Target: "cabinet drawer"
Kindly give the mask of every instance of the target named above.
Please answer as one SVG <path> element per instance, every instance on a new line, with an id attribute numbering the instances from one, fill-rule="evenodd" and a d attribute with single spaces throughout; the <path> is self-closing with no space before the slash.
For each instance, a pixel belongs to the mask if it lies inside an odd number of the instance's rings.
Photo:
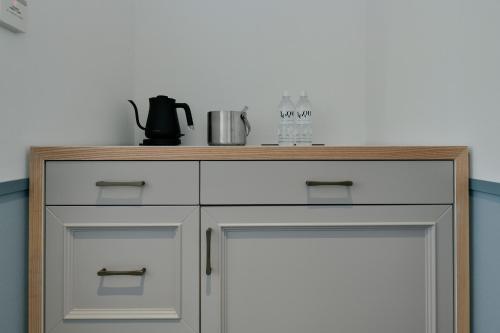
<path id="1" fill-rule="evenodd" d="M 198 203 L 199 179 L 199 163 L 190 161 L 67 161 L 48 161 L 46 165 L 46 204 L 51 205 L 190 205 Z"/>
<path id="2" fill-rule="evenodd" d="M 453 162 L 449 161 L 207 161 L 201 163 L 201 203 L 208 205 L 283 204 L 448 204 L 453 202 Z M 316 182 L 307 186 L 306 181 Z"/>

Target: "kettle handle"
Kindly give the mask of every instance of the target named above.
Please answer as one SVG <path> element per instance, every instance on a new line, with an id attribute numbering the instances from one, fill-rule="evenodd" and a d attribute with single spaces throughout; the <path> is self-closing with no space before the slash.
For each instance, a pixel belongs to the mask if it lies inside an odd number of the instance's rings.
<path id="1" fill-rule="evenodd" d="M 188 104 L 184 103 L 177 103 L 175 104 L 176 108 L 181 108 L 185 110 L 186 115 L 187 123 L 190 129 L 193 130 L 194 128 L 193 118 L 192 117 L 191 110 Z"/>
<path id="2" fill-rule="evenodd" d="M 132 105 L 135 111 L 135 114 L 136 122 L 139 128 L 142 128 L 140 129 L 145 130 L 145 127 L 144 127 L 140 124 L 138 112 L 138 109 L 136 105 L 133 100 L 128 100 Z"/>

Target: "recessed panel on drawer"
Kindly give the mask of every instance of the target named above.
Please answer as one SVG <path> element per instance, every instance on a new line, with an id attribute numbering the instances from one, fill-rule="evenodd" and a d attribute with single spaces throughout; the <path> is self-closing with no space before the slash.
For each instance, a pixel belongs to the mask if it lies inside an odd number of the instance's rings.
<path id="1" fill-rule="evenodd" d="M 189 205 L 198 203 L 199 162 L 189 161 L 48 161 L 46 165 L 46 204 L 51 205 Z"/>
<path id="2" fill-rule="evenodd" d="M 453 162 L 449 161 L 207 161 L 201 163 L 201 204 L 212 205 L 280 204 L 443 204 L 453 202 Z"/>
<path id="3" fill-rule="evenodd" d="M 46 332 L 73 332 L 86 333 L 111 331 L 109 326 L 123 321 L 129 322 L 120 332 L 156 332 L 162 330 L 170 332 L 186 332 L 186 328 L 197 326 L 198 310 L 198 264 L 199 212 L 197 207 L 187 206 L 165 207 L 104 207 L 72 206 L 47 206 L 46 211 L 46 262 L 45 266 L 46 288 Z"/>

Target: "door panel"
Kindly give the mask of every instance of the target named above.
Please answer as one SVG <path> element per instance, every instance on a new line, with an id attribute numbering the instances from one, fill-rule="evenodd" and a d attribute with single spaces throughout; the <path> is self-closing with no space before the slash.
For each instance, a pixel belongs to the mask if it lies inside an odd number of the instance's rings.
<path id="1" fill-rule="evenodd" d="M 142 330 L 149 332 L 191 332 L 198 327 L 198 278 L 199 274 L 198 255 L 199 207 L 93 207 L 49 206 L 46 210 L 46 332 L 84 333 L 91 332 L 111 332 L 119 322 L 128 322 L 121 332 L 136 332 Z"/>
<path id="2" fill-rule="evenodd" d="M 286 332 L 401 333 L 453 333 L 452 206 L 374 206 L 338 207 L 202 207 L 202 234 L 211 227 L 211 275 L 206 274 L 208 238 L 202 236 L 202 291 L 202 331 L 208 333 Z"/>

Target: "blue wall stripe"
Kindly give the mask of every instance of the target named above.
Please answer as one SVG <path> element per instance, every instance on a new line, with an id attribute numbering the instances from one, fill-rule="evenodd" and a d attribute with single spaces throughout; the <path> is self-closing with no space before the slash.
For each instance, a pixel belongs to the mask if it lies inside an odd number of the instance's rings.
<path id="1" fill-rule="evenodd" d="M 500 196 L 500 183 L 493 182 L 481 180 L 471 179 L 470 182 L 469 187 L 470 185 L 470 190 L 492 194 L 499 196 Z"/>
<path id="2" fill-rule="evenodd" d="M 1 182 L 0 185 L 0 196 L 3 195 L 9 194 L 22 191 L 25 191 L 29 189 L 29 181 L 26 177 L 25 179 L 13 180 L 14 181 Z"/>
<path id="3" fill-rule="evenodd" d="M 0 332 L 5 333 L 27 333 L 27 310 L 28 296 L 27 292 L 28 282 L 28 191 L 22 190 L 11 194 L 0 195 L 0 292 Z"/>
<path id="4" fill-rule="evenodd" d="M 471 211 L 471 287 L 472 333 L 485 333 L 500 332 L 500 316 L 498 315 L 500 310 L 500 287 L 498 282 L 500 279 L 500 266 L 498 263 L 498 255 L 500 248 L 498 240 L 500 239 L 500 225 L 499 221 L 500 211 L 500 196 L 488 193 L 473 190 L 470 197 Z"/>

